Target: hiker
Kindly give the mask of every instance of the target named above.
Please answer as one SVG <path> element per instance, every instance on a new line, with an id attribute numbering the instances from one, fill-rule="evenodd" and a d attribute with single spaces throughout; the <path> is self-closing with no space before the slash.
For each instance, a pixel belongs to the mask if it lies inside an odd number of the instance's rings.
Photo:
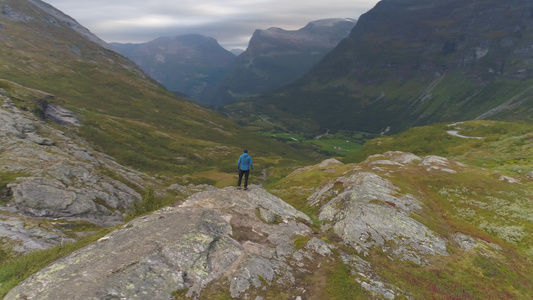
<path id="1" fill-rule="evenodd" d="M 237 168 L 239 174 L 238 183 L 238 189 L 241 189 L 241 183 L 243 175 L 244 175 L 244 190 L 248 190 L 247 189 L 249 174 L 250 170 L 253 170 L 253 165 L 251 156 L 248 154 L 248 150 L 244 149 L 244 153 L 240 156 L 238 161 Z"/>

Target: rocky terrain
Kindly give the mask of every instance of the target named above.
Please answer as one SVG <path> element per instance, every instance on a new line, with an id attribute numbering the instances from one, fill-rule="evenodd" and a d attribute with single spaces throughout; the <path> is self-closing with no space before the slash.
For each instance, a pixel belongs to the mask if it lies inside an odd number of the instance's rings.
<path id="1" fill-rule="evenodd" d="M 424 298 L 418 286 L 409 284 L 389 273 L 396 268 L 406 268 L 404 276 L 425 280 L 414 271 L 421 268 L 443 272 L 448 268 L 456 268 L 470 257 L 482 260 L 489 259 L 497 264 L 509 265 L 505 255 L 512 249 L 508 245 L 531 238 L 529 230 L 517 240 L 497 240 L 456 226 L 454 230 L 442 231 L 448 221 L 441 219 L 433 224 L 435 212 L 430 210 L 433 200 L 426 197 L 414 186 L 398 186 L 397 173 L 418 171 L 430 178 L 471 173 L 471 167 L 437 156 L 420 157 L 408 153 L 392 152 L 375 156 L 360 164 L 345 165 L 335 160 L 297 170 L 280 183 L 277 194 L 310 193 L 296 183 L 299 177 L 319 172 L 330 179 L 305 199 L 308 206 L 316 209 L 320 226 L 308 216 L 255 184 L 247 192 L 231 187 L 209 190 L 192 195 L 184 202 L 130 222 L 91 245 L 63 258 L 32 276 L 10 292 L 5 299 L 58 299 L 117 298 L 164 299 L 177 298 L 211 299 L 217 295 L 241 299 L 267 299 L 274 296 L 278 299 L 323 299 L 339 286 L 327 279 L 335 275 L 332 270 L 340 266 L 347 270 L 346 276 L 355 287 L 351 295 L 360 299 Z M 447 278 L 442 284 L 456 286 L 451 292 L 435 288 L 438 295 L 454 296 L 453 292 L 464 293 L 465 283 L 460 278 Z M 531 293 L 521 287 L 519 293 L 503 287 L 504 292 L 496 291 L 496 296 L 509 293 L 518 299 Z M 500 275 L 495 274 L 486 280 L 501 280 Z M 481 275 L 475 273 L 479 265 L 473 265 L 473 277 Z M 522 185 L 517 180 L 506 185 Z M 490 178 L 495 174 L 490 171 L 485 171 Z M 491 230 L 486 226 L 481 228 L 491 234 Z M 501 177 L 493 182 L 505 182 Z M 524 283 L 532 279 L 525 275 Z M 522 206 L 530 212 L 531 206 Z"/>
<path id="2" fill-rule="evenodd" d="M 2 247 L 9 245 L 18 252 L 26 252 L 37 249 L 42 249 L 61 242 L 65 237 L 61 230 L 53 229 L 49 224 L 35 227 L 29 225 L 33 218 L 40 218 L 70 220 L 82 220 L 102 225 L 119 224 L 134 202 L 140 201 L 140 193 L 152 179 L 145 175 L 117 164 L 112 158 L 91 149 L 84 141 L 69 133 L 80 125 L 75 115 L 66 109 L 56 105 L 47 105 L 46 99 L 54 96 L 38 91 L 32 91 L 43 107 L 43 117 L 63 126 L 53 126 L 18 108 L 5 90 L 0 89 L 0 173 L 1 177 L 0 206 L 0 236 L 5 243 Z"/>
<path id="3" fill-rule="evenodd" d="M 0 51 L 0 80 L 0 291 L 6 299 L 410 299 L 533 299 L 533 176 L 531 172 L 531 127 L 525 124 L 478 121 L 415 128 L 404 135 L 380 137 L 368 142 L 359 153 L 369 153 L 360 159 L 329 159 L 317 164 L 319 154 L 266 139 L 192 103 L 174 97 L 125 58 L 102 45 L 79 24 L 40 1 L 0 0 L 0 37 L 9 51 Z M 429 13 L 430 22 L 418 29 L 424 31 L 442 25 L 441 32 L 450 33 L 470 17 L 469 36 L 432 49 L 456 62 L 447 67 L 467 65 L 476 84 L 500 76 L 516 84 L 496 89 L 501 96 L 512 89 L 514 96 L 500 103 L 489 103 L 479 110 L 495 112 L 514 107 L 527 115 L 528 90 L 519 88 L 530 83 L 520 64 L 528 65 L 527 39 L 530 2 L 454 1 L 423 3 L 419 0 L 383 1 L 361 21 L 365 27 L 387 16 L 399 31 L 417 15 L 426 12 L 451 12 L 442 20 Z M 264 183 L 244 191 L 235 189 L 235 149 L 242 149 L 243 139 L 254 152 L 254 165 L 263 167 Z M 433 98 L 444 99 L 451 110 L 454 106 L 441 82 L 464 82 L 464 78 L 445 74 L 425 85 L 423 96 L 415 95 L 414 107 L 421 103 L 437 111 Z M 477 32 L 496 11 L 510 18 L 494 17 L 495 25 L 522 20 L 526 27 L 505 26 L 496 42 L 477 49 L 466 41 L 478 41 Z M 400 115 L 389 98 L 393 91 L 385 84 L 376 101 L 363 104 L 389 103 L 386 110 L 376 105 L 380 123 L 390 114 Z M 509 68 L 493 69 L 493 50 L 513 48 Z M 328 110 L 336 95 L 327 93 L 328 104 L 318 110 L 341 121 L 344 115 Z M 349 94 L 368 91 L 341 79 L 334 83 L 351 89 Z M 427 66 L 433 75 L 436 66 L 422 60 L 415 73 L 422 72 Z M 413 70 L 387 64 L 383 65 L 406 76 Z M 402 9 L 414 14 L 398 21 L 395 17 Z M 366 30 L 354 30 L 351 37 L 369 37 Z M 377 75 L 366 69 L 349 75 Z M 345 119 L 355 123 L 361 120 L 350 114 Z M 482 99 L 494 89 L 488 88 L 479 94 Z M 412 81 L 406 81 L 404 88 L 412 91 Z M 360 110 L 337 107 L 343 112 Z M 268 34 L 283 37 L 280 30 Z M 211 182 L 219 187 L 196 183 Z"/>

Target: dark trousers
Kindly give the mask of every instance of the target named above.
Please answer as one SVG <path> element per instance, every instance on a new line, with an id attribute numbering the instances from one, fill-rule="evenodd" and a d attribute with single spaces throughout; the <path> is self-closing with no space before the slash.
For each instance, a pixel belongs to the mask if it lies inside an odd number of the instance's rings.
<path id="1" fill-rule="evenodd" d="M 240 188 L 243 175 L 244 175 L 244 187 L 247 188 L 249 175 L 249 170 L 239 170 L 238 186 L 239 186 Z"/>

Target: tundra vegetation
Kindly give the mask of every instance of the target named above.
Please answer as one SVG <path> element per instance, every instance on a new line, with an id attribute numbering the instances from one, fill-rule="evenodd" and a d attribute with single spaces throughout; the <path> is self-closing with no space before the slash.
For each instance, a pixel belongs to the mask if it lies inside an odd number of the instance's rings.
<path id="1" fill-rule="evenodd" d="M 329 258 L 320 258 L 305 266 L 312 272 L 305 276 L 296 276 L 296 284 L 319 298 L 346 299 L 355 295 L 363 299 L 376 297 L 360 285 L 368 280 L 353 270 L 345 260 L 346 253 L 365 260 L 372 265 L 372 276 L 418 299 L 433 298 L 484 298 L 491 299 L 531 297 L 533 243 L 533 175 L 531 171 L 531 158 L 532 128 L 531 124 L 488 121 L 472 121 L 458 124 L 439 124 L 411 129 L 398 135 L 380 137 L 366 143 L 360 151 L 336 161 L 314 165 L 302 164 L 300 168 L 289 165 L 276 164 L 270 171 L 273 175 L 264 184 L 264 188 L 306 214 L 311 221 L 306 223 L 314 232 L 314 236 L 336 247 Z M 396 248 L 398 241 L 387 241 L 380 247 L 370 247 L 367 252 L 356 251 L 334 228 L 329 220 L 324 218 L 323 206 L 348 190 L 344 179 L 362 173 L 373 173 L 387 179 L 397 188 L 396 195 L 411 195 L 420 200 L 421 209 L 410 212 L 410 217 L 445 239 L 447 255 L 425 256 L 426 263 L 421 265 L 381 250 Z M 111 230 L 91 227 L 92 235 L 74 242 L 24 256 L 5 260 L 0 264 L 1 291 L 3 295 L 29 275 L 63 256 L 96 240 Z M 131 213 L 131 218 L 178 201 L 176 197 L 165 200 L 158 195 L 157 187 L 147 189 L 140 202 Z M 201 295 L 201 299 L 231 299 L 231 290 L 223 282 L 217 281 L 207 286 Z M 257 296 L 290 298 L 294 293 L 264 282 L 271 287 Z M 233 230 L 233 239 L 244 241 L 255 234 L 244 227 L 235 226 Z M 278 215 L 267 218 L 257 208 L 254 214 L 269 227 L 281 223 Z M 294 235 L 293 240 L 294 250 L 303 249 L 311 239 L 305 235 Z M 414 153 L 411 163 L 394 161 L 395 153 Z M 371 200 L 372 205 L 393 208 L 400 204 L 387 200 Z M 318 204 L 309 201 L 318 188 L 325 191 Z M 178 290 L 173 294 L 179 299 L 185 296 L 186 290 Z M 421 163 L 425 156 L 434 159 L 434 165 Z M 448 131 L 457 131 L 462 137 L 452 135 Z M 10 181 L 9 176 L 3 175 L 1 180 Z"/>

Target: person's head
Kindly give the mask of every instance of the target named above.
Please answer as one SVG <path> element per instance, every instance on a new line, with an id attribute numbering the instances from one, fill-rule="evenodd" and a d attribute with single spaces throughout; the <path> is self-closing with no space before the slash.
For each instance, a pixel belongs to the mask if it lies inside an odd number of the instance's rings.
<path id="1" fill-rule="evenodd" d="M 248 150 L 246 149 L 243 150 L 244 153 L 248 153 Z"/>

